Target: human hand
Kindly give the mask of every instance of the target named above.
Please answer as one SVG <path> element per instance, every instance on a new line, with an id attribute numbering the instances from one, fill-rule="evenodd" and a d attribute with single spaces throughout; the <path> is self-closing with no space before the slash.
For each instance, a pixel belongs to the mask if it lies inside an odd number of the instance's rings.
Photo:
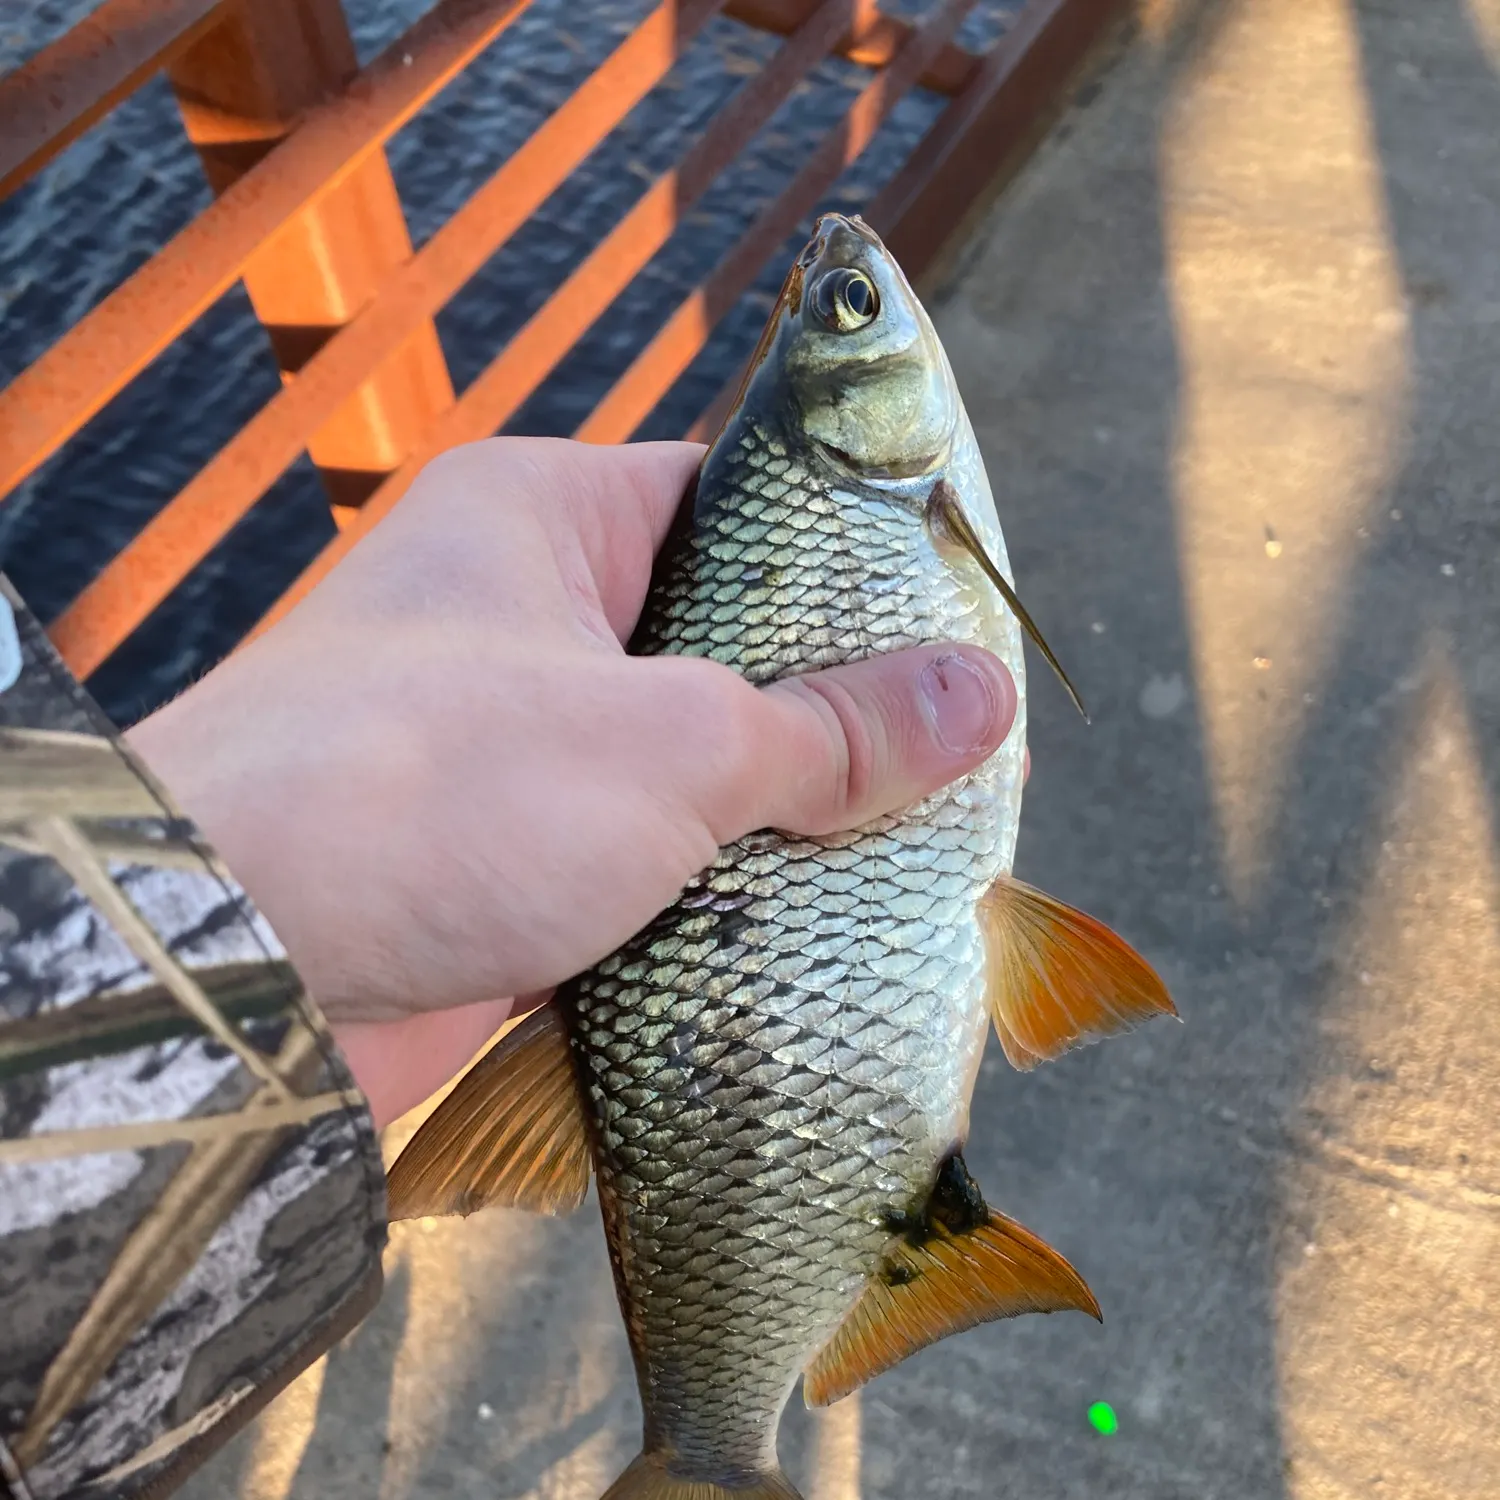
<path id="1" fill-rule="evenodd" d="M 300 606 L 128 735 L 266 915 L 335 1031 L 381 1124 L 418 1102 L 460 1068 L 520 999 L 528 1003 L 605 956 L 667 906 L 722 845 L 763 826 L 810 834 L 851 827 L 916 800 L 981 763 L 1008 734 L 1016 709 L 1015 685 L 999 660 L 972 646 L 924 646 L 754 689 L 726 667 L 699 659 L 625 656 L 623 648 L 647 594 L 653 556 L 703 452 L 696 444 L 660 443 L 604 448 L 553 440 L 498 439 L 457 448 L 426 467 L 401 503 Z"/>

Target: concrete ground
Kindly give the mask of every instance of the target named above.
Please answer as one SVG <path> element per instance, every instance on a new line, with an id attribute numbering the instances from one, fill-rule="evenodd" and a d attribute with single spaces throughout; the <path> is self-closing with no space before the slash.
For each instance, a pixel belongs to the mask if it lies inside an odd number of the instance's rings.
<path id="1" fill-rule="evenodd" d="M 1015 1496 L 1019 1500 L 1495 1500 L 1500 1488 L 1500 898 L 1493 808 L 1500 772 L 1500 0 L 1150 0 L 1136 35 L 980 226 L 934 305 L 988 458 L 1023 592 L 1095 711 L 1087 730 L 1043 671 L 1033 671 L 1034 760 L 1019 868 L 1026 877 L 1112 922 L 1160 964 L 1185 1017 L 1018 1078 L 991 1051 L 976 1102 L 969 1162 L 993 1199 L 1075 1259 L 1106 1307 L 1104 1328 L 1070 1315 L 978 1329 L 927 1352 L 816 1420 L 794 1410 L 784 1444 L 810 1500 Z M 592 1500 L 636 1448 L 635 1398 L 596 1219 L 543 1223 L 504 1214 L 396 1227 L 383 1308 L 190 1486 L 192 1500 L 439 1496 Z M 1101 1398 L 1117 1408 L 1119 1432 L 1099 1437 L 1084 1415 Z"/>

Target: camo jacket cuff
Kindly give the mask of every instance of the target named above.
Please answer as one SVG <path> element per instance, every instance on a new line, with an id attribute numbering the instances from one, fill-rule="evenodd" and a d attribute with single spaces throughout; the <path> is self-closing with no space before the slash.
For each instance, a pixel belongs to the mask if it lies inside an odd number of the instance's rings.
<path id="1" fill-rule="evenodd" d="M 7 581 L 0 577 L 0 1496 L 20 1500 L 139 1500 L 165 1494 L 367 1311 L 379 1297 L 386 1214 L 384 1177 L 373 1120 L 322 1020 L 265 920 L 64 666 Z"/>

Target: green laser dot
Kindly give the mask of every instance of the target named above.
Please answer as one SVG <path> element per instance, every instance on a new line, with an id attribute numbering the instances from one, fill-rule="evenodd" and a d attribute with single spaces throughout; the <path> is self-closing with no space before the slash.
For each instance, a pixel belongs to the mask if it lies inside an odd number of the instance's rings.
<path id="1" fill-rule="evenodd" d="M 1100 1401 L 1092 1404 L 1088 1410 L 1088 1420 L 1095 1430 L 1102 1435 L 1113 1435 L 1118 1429 L 1118 1421 L 1115 1411 L 1107 1402 Z"/>

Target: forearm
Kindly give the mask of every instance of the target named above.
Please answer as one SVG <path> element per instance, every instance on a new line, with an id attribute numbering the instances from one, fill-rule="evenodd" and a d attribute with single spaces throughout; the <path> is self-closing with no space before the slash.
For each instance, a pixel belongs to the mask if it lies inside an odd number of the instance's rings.
<path id="1" fill-rule="evenodd" d="M 277 659 L 271 640 L 231 659 L 183 695 L 127 732 L 126 740 L 202 832 L 270 923 L 324 1015 L 379 1127 L 446 1083 L 461 1060 L 478 1051 L 507 1017 L 511 1001 L 504 997 L 413 1015 L 424 1006 L 452 1002 L 409 971 L 412 943 L 403 886 L 430 858 L 416 811 L 411 758 L 393 746 L 391 728 L 355 723 L 358 701 L 336 714 L 310 702 L 296 659 Z M 425 972 L 440 979 L 445 971 L 441 952 L 433 951 Z M 408 1002 L 392 1014 L 379 998 L 394 990 Z"/>
<path id="2" fill-rule="evenodd" d="M 204 841 L 70 678 L 7 586 L 0 628 L 16 620 L 21 672 L 0 694 L 0 924 L 7 978 L 0 1003 L 0 1476 L 32 1500 L 133 1495 L 188 1471 L 375 1302 L 385 1230 L 384 1180 L 371 1117 L 344 1061 L 271 929 Z"/>

